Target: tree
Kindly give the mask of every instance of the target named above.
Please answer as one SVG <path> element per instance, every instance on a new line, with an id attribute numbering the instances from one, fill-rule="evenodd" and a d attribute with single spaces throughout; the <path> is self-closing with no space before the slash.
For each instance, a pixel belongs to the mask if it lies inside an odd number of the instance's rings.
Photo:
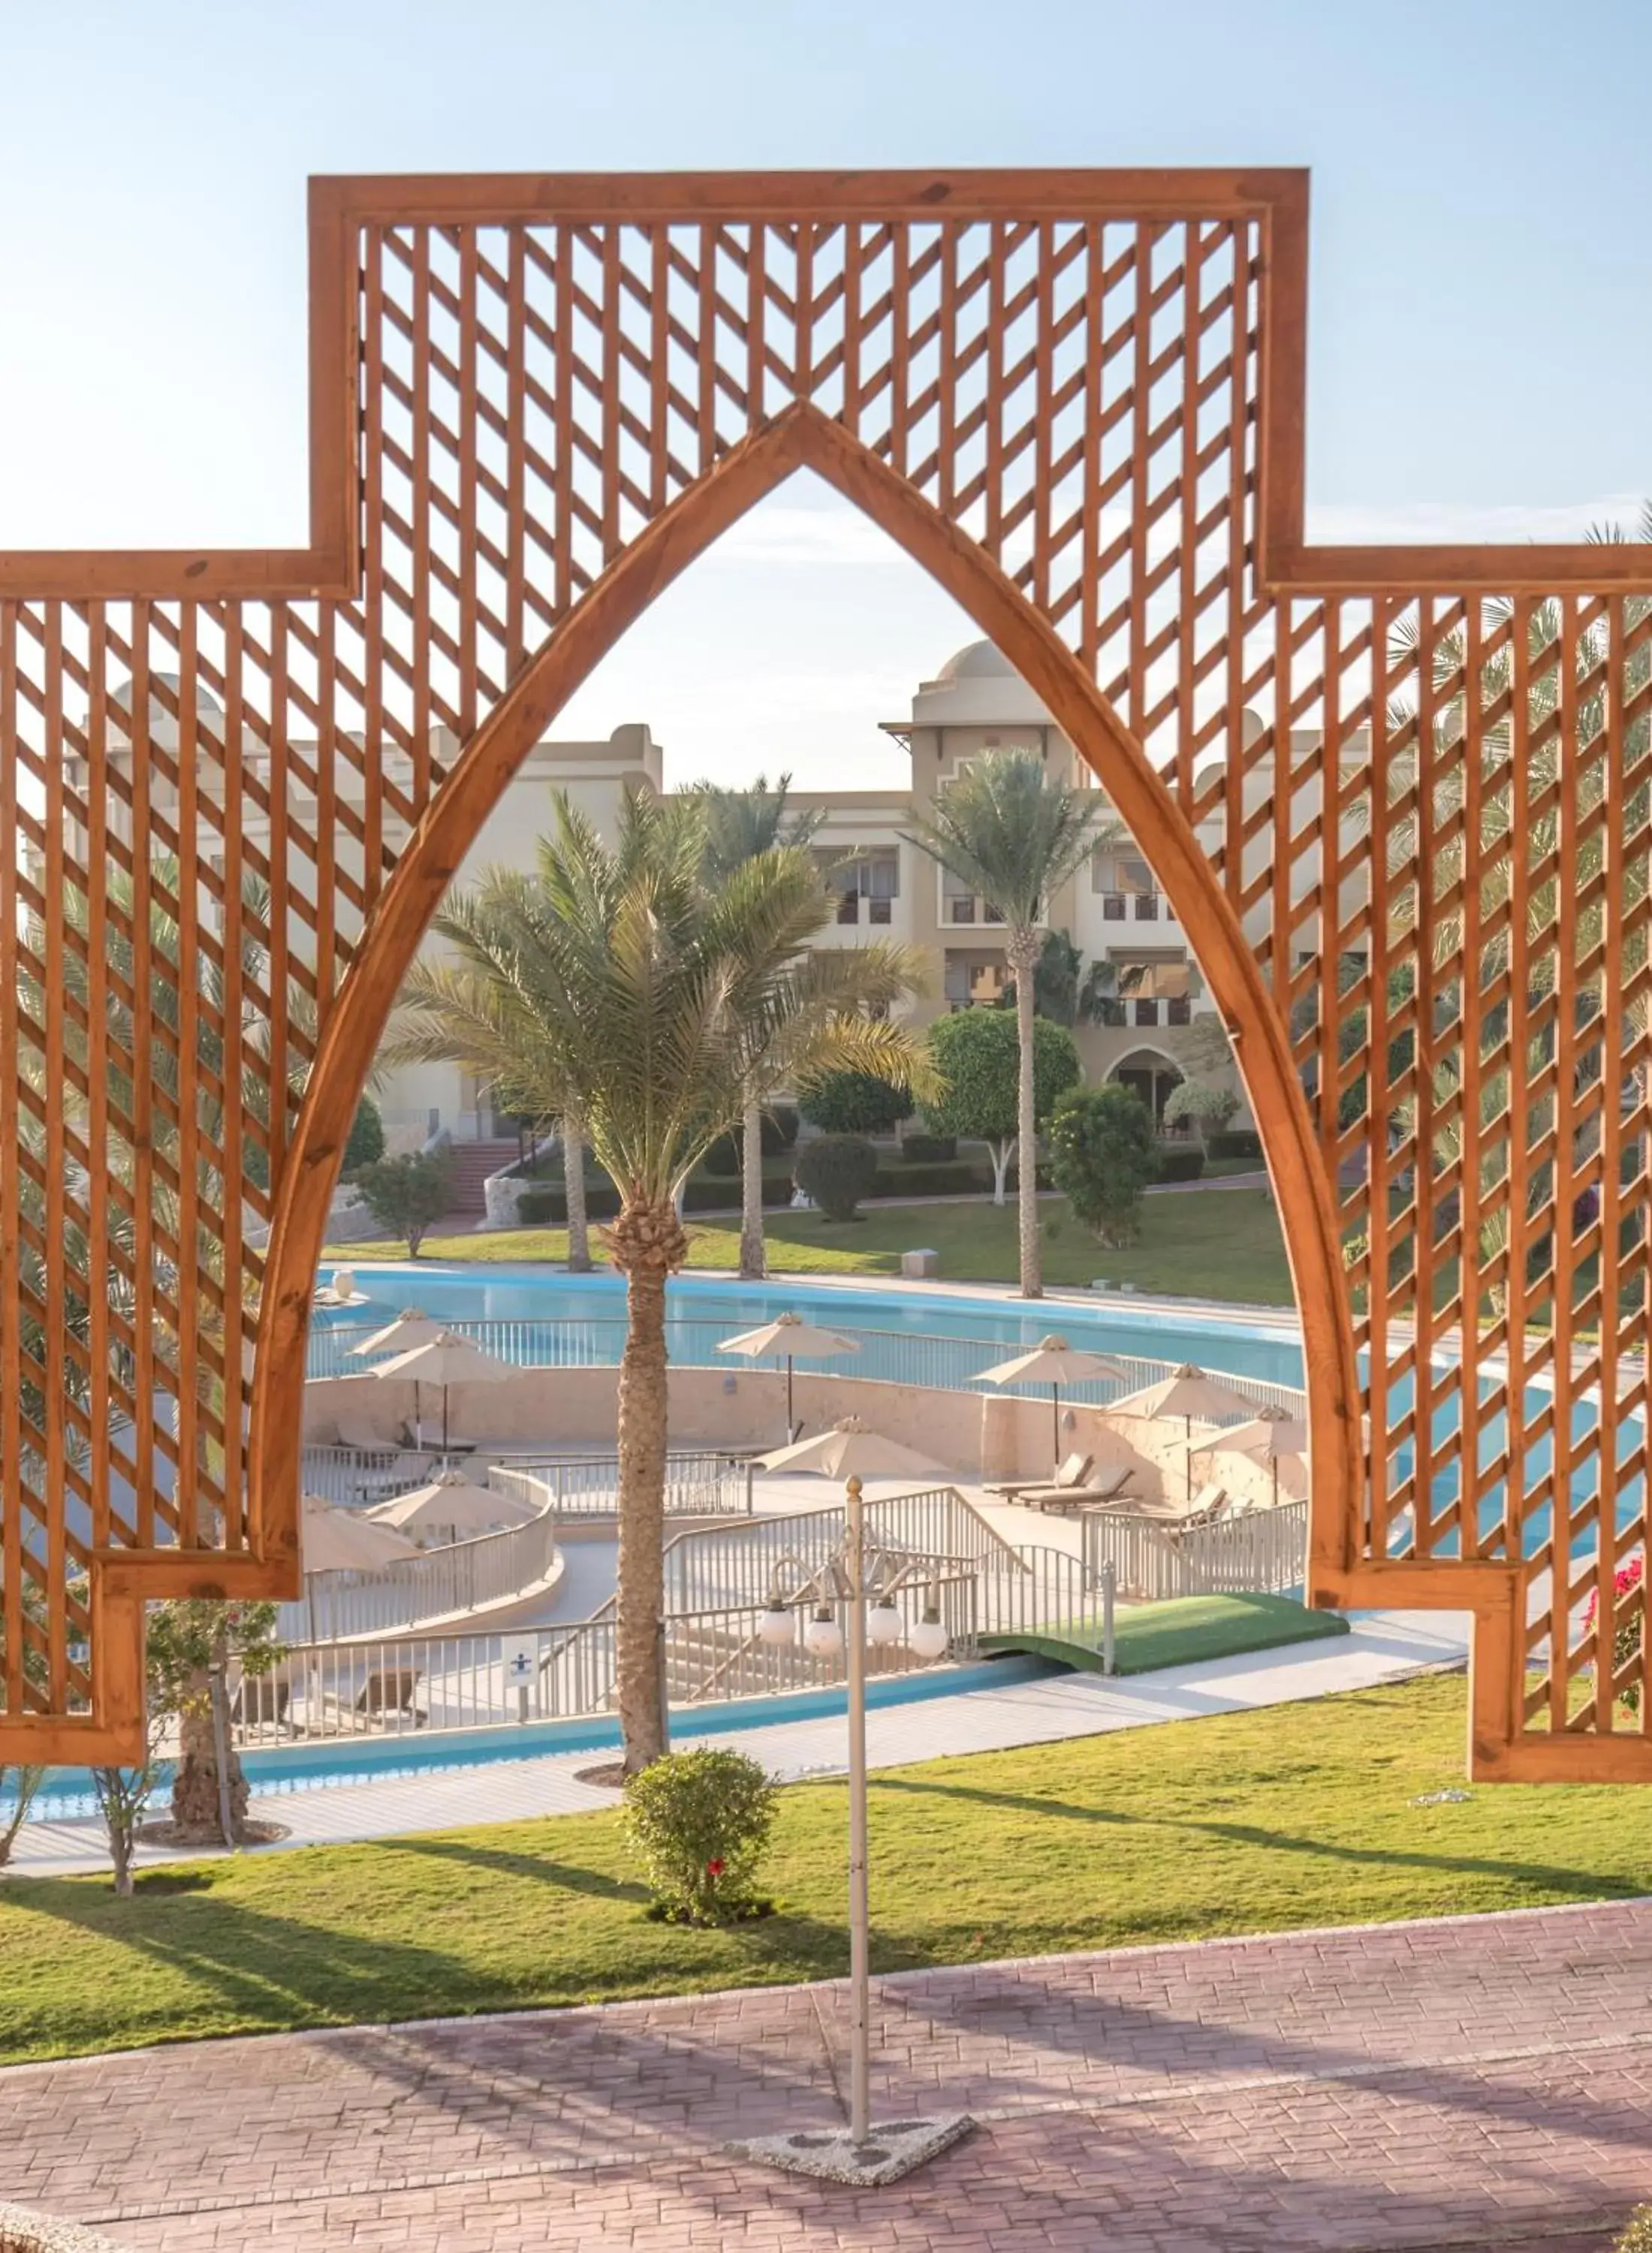
<path id="1" fill-rule="evenodd" d="M 1006 1012 L 972 1008 L 938 1020 L 928 1031 L 930 1058 L 941 1087 L 920 1099 L 925 1123 L 932 1133 L 985 1140 L 989 1147 L 994 1177 L 993 1203 L 1003 1205 L 1007 1164 L 1020 1146 L 1021 1107 L 1021 1057 L 1019 1026 Z M 1032 1044 L 1035 1126 L 1047 1120 L 1060 1095 L 1081 1078 L 1081 1064 L 1071 1033 L 1042 1019 L 1034 1019 Z M 1021 1152 L 1021 1181 L 1023 1197 L 1028 1182 L 1035 1182 L 1035 1143 Z"/>
<path id="2" fill-rule="evenodd" d="M 450 1210 L 451 1197 L 451 1161 L 445 1148 L 386 1159 L 363 1168 L 357 1182 L 374 1221 L 388 1233 L 406 1241 L 409 1259 L 416 1259 L 427 1228 Z"/>
<path id="3" fill-rule="evenodd" d="M 1171 1091 L 1164 1106 L 1163 1120 L 1167 1126 L 1186 1122 L 1194 1126 L 1202 1144 L 1214 1133 L 1223 1131 L 1230 1122 L 1239 1106 L 1239 1097 L 1232 1088 L 1186 1079 Z"/>
<path id="4" fill-rule="evenodd" d="M 809 851 L 782 844 L 745 861 L 724 880 L 709 878 L 704 794 L 672 800 L 628 796 L 611 848 L 561 794 L 533 874 L 491 870 L 472 891 L 450 901 L 434 925 L 457 957 L 407 989 L 387 1052 L 394 1061 L 458 1061 L 492 1085 L 505 1109 L 541 1109 L 547 1092 L 577 1099 L 593 1152 L 620 1192 L 621 1210 L 603 1238 L 627 1287 L 627 1328 L 618 1389 L 617 1697 L 627 1773 L 636 1773 L 665 1749 L 659 1644 L 666 1427 L 665 1286 L 687 1254 L 676 1194 L 712 1142 L 742 1119 L 782 1054 L 806 1078 L 841 1065 L 901 1080 L 922 1067 L 907 1032 L 855 1007 L 863 957 L 850 950 L 812 950 L 832 905 Z"/>
<path id="5" fill-rule="evenodd" d="M 916 1105 L 910 1087 L 898 1087 L 874 1075 L 848 1071 L 829 1072 L 798 1091 L 799 1116 L 823 1133 L 833 1134 L 874 1134 L 889 1133 L 911 1115 Z"/>
<path id="6" fill-rule="evenodd" d="M 378 1162 L 385 1154 L 386 1140 L 381 1114 L 373 1095 L 364 1092 L 359 1102 L 347 1140 L 342 1166 L 343 1174 L 347 1177 L 365 1167 Z"/>
<path id="7" fill-rule="evenodd" d="M 1017 1132 L 1022 1152 L 1019 1200 L 1021 1292 L 1029 1298 L 1042 1295 L 1034 1154 L 1036 1132 L 1034 1047 L 1035 977 L 1042 943 L 1039 928 L 1052 894 L 1070 878 L 1105 834 L 1098 796 L 1052 780 L 1037 752 L 1018 748 L 991 750 L 968 766 L 935 799 L 927 818 L 917 824 L 910 840 L 973 893 L 996 908 L 1007 926 L 1006 959 L 1015 980 L 1019 1064 Z"/>
<path id="8" fill-rule="evenodd" d="M 1150 1111 L 1133 1092 L 1116 1082 L 1070 1091 L 1057 1103 L 1049 1126 L 1052 1172 L 1056 1185 L 1064 1192 L 1075 1214 L 1109 1246 L 1131 1242 L 1137 1232 L 1142 1194 L 1158 1175 L 1155 1128 Z"/>
<path id="9" fill-rule="evenodd" d="M 1066 931 L 1046 931 L 1034 977 L 1034 1005 L 1037 1015 L 1070 1029 L 1078 1020 L 1083 954 Z"/>
<path id="10" fill-rule="evenodd" d="M 275 1604 L 186 1598 L 155 1605 L 149 1615 L 146 1644 L 150 1716 L 174 1716 L 178 1726 L 178 1757 L 172 1781 L 171 1815 L 176 1832 L 183 1841 L 237 1843 L 244 1837 L 248 1789 L 233 1740 L 228 1674 L 234 1661 L 246 1678 L 265 1677 L 287 1654 L 275 1636 Z"/>

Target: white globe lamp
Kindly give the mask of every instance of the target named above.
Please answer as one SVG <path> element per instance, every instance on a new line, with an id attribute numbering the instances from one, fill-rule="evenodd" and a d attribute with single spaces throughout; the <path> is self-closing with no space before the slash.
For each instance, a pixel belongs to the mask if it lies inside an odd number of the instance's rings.
<path id="1" fill-rule="evenodd" d="M 897 1643 L 903 1637 L 904 1622 L 901 1610 L 888 1596 L 875 1601 L 868 1607 L 866 1615 L 866 1629 L 868 1641 L 874 1646 L 887 1648 Z"/>
<path id="2" fill-rule="evenodd" d="M 760 1642 L 768 1647 L 785 1647 L 794 1642 L 795 1622 L 791 1609 L 777 1601 L 771 1602 L 760 1616 L 757 1631 Z"/>
<path id="3" fill-rule="evenodd" d="M 833 1659 L 841 1656 L 845 1648 L 843 1633 L 830 1608 L 823 1605 L 818 1608 L 805 1629 L 804 1639 L 805 1649 L 811 1657 L 820 1659 Z"/>
<path id="4" fill-rule="evenodd" d="M 943 1657 L 949 1647 L 950 1638 L 945 1626 L 942 1623 L 938 1607 L 932 1603 L 926 1606 L 921 1619 L 910 1629 L 907 1636 L 908 1645 L 917 1657 L 930 1663 Z"/>

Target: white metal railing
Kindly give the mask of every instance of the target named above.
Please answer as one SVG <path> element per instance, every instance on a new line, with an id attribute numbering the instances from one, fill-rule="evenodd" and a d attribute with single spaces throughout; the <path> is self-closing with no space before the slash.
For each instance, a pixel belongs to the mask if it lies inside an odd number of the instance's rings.
<path id="1" fill-rule="evenodd" d="M 714 1527 L 678 1535 L 666 1545 L 665 1597 L 667 1611 L 690 1612 L 708 1606 L 764 1602 L 776 1584 L 787 1596 L 842 1553 L 847 1520 L 841 1501 L 806 1512 L 753 1518 L 737 1528 Z M 866 1502 L 868 1540 L 887 1552 L 936 1561 L 975 1563 L 993 1552 L 1013 1558 L 1014 1551 L 955 1488 L 944 1486 Z"/>
<path id="2" fill-rule="evenodd" d="M 234 1732 L 238 1747 L 401 1736 L 600 1714 L 614 1710 L 617 1626 L 610 1615 L 573 1625 L 499 1635 L 394 1635 L 354 1641 L 294 1642 L 273 1675 L 241 1684 L 235 1695 Z M 844 1681 L 845 1658 L 816 1658 L 803 1647 L 803 1611 L 793 1643 L 776 1649 L 758 1637 L 761 1607 L 744 1604 L 672 1615 L 664 1624 L 664 1663 L 669 1698 L 676 1705 L 728 1700 Z M 932 1597 L 954 1639 L 951 1657 L 963 1659 L 974 1653 L 973 1574 L 956 1572 L 903 1586 L 895 1600 L 912 1622 Z M 876 1653 L 874 1671 L 894 1675 L 919 1670 L 925 1664 L 903 1643 Z"/>
<path id="3" fill-rule="evenodd" d="M 811 1371 L 918 1388 L 968 1391 L 981 1371 L 1005 1358 L 1005 1340 L 935 1334 L 917 1329 L 853 1327 L 834 1321 L 833 1329 L 854 1340 L 858 1350 Z M 624 1318 L 574 1316 L 533 1319 L 454 1318 L 447 1325 L 497 1357 L 523 1367 L 612 1367 L 618 1362 L 625 1335 Z M 733 1325 L 730 1320 L 667 1313 L 667 1352 L 675 1365 L 729 1371 L 728 1359 L 716 1350 Z M 1107 1356 L 1123 1372 L 1119 1378 L 1075 1386 L 1063 1397 L 1078 1405 L 1102 1406 L 1172 1374 L 1176 1363 L 1109 1351 Z M 372 1334 L 372 1326 L 317 1325 L 310 1331 L 308 1372 L 311 1378 L 364 1375 L 373 1362 L 352 1358 L 346 1348 Z M 1234 1385 L 1254 1399 L 1275 1400 L 1296 1414 L 1303 1413 L 1301 1388 L 1235 1374 Z M 1024 1342 L 1030 1344 L 1057 1315 L 1055 1308 L 1022 1322 Z M 1048 1398 L 1048 1386 L 1031 1382 L 1004 1391 Z M 784 1370 L 784 1357 L 771 1365 Z"/>
<path id="4" fill-rule="evenodd" d="M 1084 1517 L 1084 1559 L 1093 1572 L 1112 1566 L 1122 1594 L 1147 1601 L 1202 1594 L 1283 1593 L 1301 1586 L 1304 1580 L 1307 1530 L 1307 1503 L 1293 1502 L 1190 1527 L 1138 1515 L 1125 1510 L 1097 1510 Z"/>
<path id="5" fill-rule="evenodd" d="M 276 1633 L 284 1641 L 341 1642 L 455 1616 L 504 1601 L 544 1580 L 552 1571 L 556 1552 L 554 1512 L 546 1508 L 538 1517 L 518 1526 L 445 1546 L 431 1548 L 373 1571 L 334 1571 L 307 1575 L 303 1597 L 278 1609 Z"/>
<path id="6" fill-rule="evenodd" d="M 508 1453 L 488 1463 L 488 1482 L 500 1490 L 545 1496 L 561 1517 L 617 1516 L 618 1507 L 619 1470 L 617 1456 L 600 1455 L 569 1460 L 546 1454 Z M 715 1449 L 668 1454 L 666 1464 L 665 1507 L 667 1516 L 749 1516 L 753 1510 L 751 1463 Z"/>

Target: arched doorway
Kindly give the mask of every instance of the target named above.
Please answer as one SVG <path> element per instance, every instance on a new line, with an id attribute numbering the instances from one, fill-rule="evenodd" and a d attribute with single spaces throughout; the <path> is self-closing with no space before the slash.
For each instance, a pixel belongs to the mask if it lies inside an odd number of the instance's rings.
<path id="1" fill-rule="evenodd" d="M 1128 1088 L 1145 1105 L 1158 1127 L 1163 1127 L 1165 1106 L 1175 1088 L 1183 1083 L 1185 1075 L 1176 1061 L 1161 1050 L 1144 1047 L 1131 1050 L 1111 1067 L 1106 1078 Z"/>

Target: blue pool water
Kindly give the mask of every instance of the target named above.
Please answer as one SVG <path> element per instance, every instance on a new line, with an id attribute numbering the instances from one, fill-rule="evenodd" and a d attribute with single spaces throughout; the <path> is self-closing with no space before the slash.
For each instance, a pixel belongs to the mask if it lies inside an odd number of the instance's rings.
<path id="1" fill-rule="evenodd" d="M 396 1778 L 569 1752 L 611 1750 L 622 1742 L 617 1719 L 599 1714 L 552 1722 L 534 1722 L 449 1733 L 423 1740 L 414 1736 L 247 1749 L 241 1759 L 253 1789 L 261 1793 L 296 1791 Z M 1011 1656 L 871 1681 L 866 1689 L 868 1708 L 877 1709 L 1049 1678 L 1070 1671 L 1036 1656 Z M 706 1735 L 844 1713 L 847 1691 L 836 1685 L 685 1709 L 673 1715 L 673 1736 L 680 1743 Z M 62 1820 L 96 1813 L 90 1777 L 83 1769 L 51 1770 L 31 1809 L 34 1820 Z M 162 1807 L 170 1782 L 170 1767 L 164 1765 L 155 1802 Z M 11 1803 L 0 1794 L 0 1818 Z"/>

